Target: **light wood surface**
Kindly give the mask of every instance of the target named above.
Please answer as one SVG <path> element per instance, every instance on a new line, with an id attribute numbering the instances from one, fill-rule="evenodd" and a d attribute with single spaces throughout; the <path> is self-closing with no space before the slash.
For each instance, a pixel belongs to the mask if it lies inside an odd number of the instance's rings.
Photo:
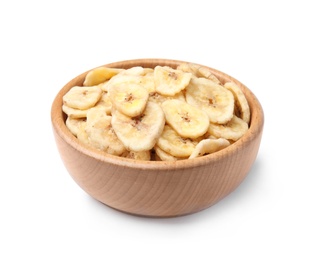
<path id="1" fill-rule="evenodd" d="M 230 80 L 234 82 L 240 86 L 247 98 L 251 111 L 251 121 L 249 130 L 240 140 L 219 152 L 198 158 L 173 162 L 146 162 L 117 157 L 82 145 L 69 131 L 65 125 L 65 116 L 62 110 L 62 97 L 70 88 L 76 85 L 82 85 L 87 71 L 73 79 L 60 90 L 52 104 L 51 119 L 57 147 L 63 162 L 70 175 L 79 186 L 92 197 L 105 204 L 118 210 L 132 214 L 153 217 L 171 217 L 189 214 L 205 209 L 213 205 L 233 191 L 245 178 L 256 158 L 261 140 L 264 122 L 264 116 L 262 108 L 256 96 L 245 86 L 237 80 L 230 76 L 217 70 L 208 67 L 223 83 Z M 135 66 L 140 66 L 153 68 L 157 65 L 176 67 L 182 61 L 158 59 L 139 59 L 112 63 L 103 66 L 118 68 L 129 68 Z"/>

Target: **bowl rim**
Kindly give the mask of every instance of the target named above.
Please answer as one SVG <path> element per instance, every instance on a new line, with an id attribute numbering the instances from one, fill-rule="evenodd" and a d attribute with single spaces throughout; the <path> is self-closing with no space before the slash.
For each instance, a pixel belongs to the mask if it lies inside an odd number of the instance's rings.
<path id="1" fill-rule="evenodd" d="M 51 112 L 51 119 L 53 131 L 68 144 L 76 150 L 94 159 L 102 162 L 120 166 L 145 170 L 166 170 L 190 168 L 198 167 L 217 162 L 224 158 L 232 155 L 244 145 L 252 143 L 258 136 L 262 134 L 264 123 L 264 113 L 261 105 L 259 101 L 252 91 L 239 81 L 231 76 L 219 70 L 203 65 L 195 63 L 200 66 L 207 68 L 223 81 L 233 81 L 242 89 L 249 103 L 251 114 L 249 128 L 247 132 L 237 141 L 225 148 L 217 152 L 192 159 L 186 159 L 174 161 L 143 161 L 111 155 L 103 151 L 85 145 L 78 140 L 70 131 L 66 126 L 64 119 L 64 113 L 62 110 L 62 96 L 73 86 L 78 85 L 77 82 L 84 79 L 86 74 L 94 68 L 88 70 L 75 77 L 64 85 L 57 94 L 52 103 Z M 125 60 L 101 65 L 96 67 L 129 68 L 136 66 L 153 67 L 158 65 L 175 67 L 181 63 L 191 63 L 186 61 L 169 59 L 159 59 L 150 58 L 146 59 L 139 59 Z"/>

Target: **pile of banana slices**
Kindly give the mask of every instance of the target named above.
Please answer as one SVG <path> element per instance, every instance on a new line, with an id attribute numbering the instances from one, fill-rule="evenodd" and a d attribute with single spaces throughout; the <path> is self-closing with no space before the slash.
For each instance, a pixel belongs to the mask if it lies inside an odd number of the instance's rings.
<path id="1" fill-rule="evenodd" d="M 96 68 L 87 73 L 83 86 L 74 86 L 64 95 L 62 109 L 67 116 L 66 123 L 67 128 L 83 143 L 113 155 L 139 160 L 170 161 L 195 158 L 221 150 L 239 139 L 249 129 L 250 111 L 248 103 L 241 89 L 234 82 L 228 82 L 221 84 L 217 77 L 204 67 L 191 63 L 184 63 L 175 68 L 167 66 L 157 66 L 153 68 L 133 67 L 129 69 L 124 69 L 101 67 Z"/>

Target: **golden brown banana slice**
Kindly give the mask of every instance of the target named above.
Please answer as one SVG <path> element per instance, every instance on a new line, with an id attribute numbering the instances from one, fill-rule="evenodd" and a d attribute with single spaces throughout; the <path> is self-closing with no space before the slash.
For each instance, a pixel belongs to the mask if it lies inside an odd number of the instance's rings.
<path id="1" fill-rule="evenodd" d="M 209 125 L 209 118 L 207 114 L 202 110 L 198 108 L 188 104 L 182 101 L 174 99 L 170 99 L 163 102 L 162 104 L 162 108 L 165 114 L 166 122 L 181 136 L 185 138 L 195 138 L 199 137 L 203 135 L 207 132 Z"/>
<path id="2" fill-rule="evenodd" d="M 121 156 L 127 158 L 138 160 L 150 161 L 151 159 L 151 152 L 149 151 L 142 151 L 138 152 L 132 151 L 128 151 L 124 152 Z"/>
<path id="3" fill-rule="evenodd" d="M 129 150 L 138 152 L 141 151 L 146 151 L 152 149 L 161 133 L 165 124 L 165 119 L 163 111 L 159 105 L 152 102 L 148 102 L 146 107 L 142 114 L 136 117 L 130 117 L 124 114 L 117 110 L 112 110 L 112 125 L 115 132 L 118 137 L 124 145 Z"/>
<path id="4" fill-rule="evenodd" d="M 191 63 L 182 63 L 176 68 L 179 70 L 181 70 L 185 72 L 189 72 L 193 75 L 197 77 L 201 77 L 206 78 L 220 84 L 220 80 L 212 73 L 205 67 L 202 66 L 197 64 Z"/>
<path id="5" fill-rule="evenodd" d="M 154 70 L 154 75 L 156 90 L 159 94 L 170 96 L 172 96 L 181 91 L 188 85 L 191 79 L 191 73 L 184 72 L 179 70 L 172 69 L 171 67 L 165 66 L 156 66 Z"/>
<path id="6" fill-rule="evenodd" d="M 88 134 L 88 138 L 90 145 L 100 150 L 105 151 L 110 154 L 115 155 L 121 155 L 126 149 L 122 143 L 117 137 L 112 127 L 111 123 L 112 117 L 107 115 L 104 109 L 97 108 L 93 108 L 88 111 L 87 116 L 87 123 L 85 129 L 86 133 Z"/>
<path id="7" fill-rule="evenodd" d="M 109 86 L 109 93 L 110 99 L 113 104 L 114 108 L 118 110 L 124 114 L 130 117 L 135 117 L 141 115 L 144 110 L 146 106 L 149 97 L 149 93 L 145 88 L 140 85 L 136 84 L 117 84 Z"/>
<path id="8" fill-rule="evenodd" d="M 223 125 L 215 124 L 210 124 L 208 131 L 209 134 L 218 138 L 224 138 L 230 140 L 236 141 L 240 138 L 247 132 L 248 128 L 248 124 L 243 120 L 234 115 L 232 119 L 227 123 Z"/>
<path id="9" fill-rule="evenodd" d="M 233 95 L 229 90 L 218 84 L 213 81 L 203 78 L 192 78 L 190 84 L 186 88 L 185 96 L 187 103 L 192 105 L 198 107 L 207 113 L 211 122 L 214 123 L 223 124 L 231 120 L 234 110 L 234 99 Z"/>
<path id="10" fill-rule="evenodd" d="M 125 69 L 110 68 L 106 67 L 98 67 L 88 72 L 85 78 L 83 85 L 86 86 L 94 86 L 104 82 L 108 80 L 119 73 Z"/>
<path id="11" fill-rule="evenodd" d="M 171 126 L 167 125 L 165 125 L 164 129 L 157 141 L 157 146 L 163 150 L 165 152 L 175 157 L 186 157 L 190 156 L 193 151 L 198 143 L 201 139 L 202 138 L 193 139 L 189 138 L 185 138 L 179 135 Z"/>
<path id="12" fill-rule="evenodd" d="M 102 91 L 100 87 L 94 86 L 90 87 L 86 87 L 74 86 L 63 96 L 63 104 L 64 104 L 72 108 L 84 110 L 84 109 L 88 109 L 92 107 L 98 102 L 101 97 Z"/>
<path id="13" fill-rule="evenodd" d="M 231 91 L 234 97 L 235 101 L 235 114 L 240 118 L 246 122 L 248 125 L 250 121 L 250 110 L 248 102 L 245 96 L 240 87 L 233 82 L 228 82 L 224 84 L 224 87 Z"/>
<path id="14" fill-rule="evenodd" d="M 221 150 L 230 145 L 230 142 L 227 140 L 223 138 L 218 138 L 220 139 L 204 139 L 199 142 L 192 153 L 189 158 L 190 159 L 202 156 L 206 154 L 214 153 L 215 152 Z"/>
<path id="15" fill-rule="evenodd" d="M 77 136 L 80 131 L 80 130 L 82 127 L 84 128 L 86 124 L 86 118 L 75 118 L 67 117 L 66 121 L 66 125 L 69 130 L 71 131 L 74 136 Z"/>

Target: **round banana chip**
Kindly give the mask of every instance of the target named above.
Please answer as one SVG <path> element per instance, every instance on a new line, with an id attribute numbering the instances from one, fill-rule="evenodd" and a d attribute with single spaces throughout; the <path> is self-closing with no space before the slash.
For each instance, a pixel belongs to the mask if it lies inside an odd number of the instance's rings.
<path id="1" fill-rule="evenodd" d="M 231 120 L 233 115 L 234 107 L 234 98 L 232 93 L 227 89 L 211 80 L 204 78 L 192 78 L 190 84 L 186 88 L 186 99 L 187 103 L 200 108 L 208 114 L 209 118 L 212 123 L 224 124 Z"/>
<path id="2" fill-rule="evenodd" d="M 96 86 L 88 87 L 75 86 L 70 89 L 63 97 L 63 104 L 72 108 L 84 110 L 84 109 L 88 109 L 92 107 L 98 102 L 101 97 L 102 92 L 101 88 Z"/>
<path id="3" fill-rule="evenodd" d="M 117 110 L 112 110 L 112 125 L 115 132 L 118 137 L 127 149 L 133 151 L 139 152 L 149 150 L 153 148 L 158 138 L 163 130 L 165 123 L 165 119 L 164 114 L 161 108 L 158 104 L 152 102 L 148 102 L 146 107 L 142 114 L 136 117 L 130 117 L 124 114 Z"/>
<path id="4" fill-rule="evenodd" d="M 120 156 L 122 157 L 138 160 L 150 161 L 151 159 L 151 155 L 150 151 L 143 151 L 139 152 L 131 151 L 127 151 L 125 152 Z"/>
<path id="5" fill-rule="evenodd" d="M 112 105 L 112 103 L 109 96 L 107 92 L 103 92 L 103 93 L 100 100 L 99 101 L 95 106 L 96 108 L 100 108 L 104 109 L 107 115 L 111 115 Z"/>
<path id="6" fill-rule="evenodd" d="M 64 104 L 63 103 L 62 109 L 65 114 L 69 116 L 68 117 L 77 119 L 80 118 L 86 118 L 87 113 L 88 109 L 83 110 L 79 109 L 72 108 Z"/>
<path id="7" fill-rule="evenodd" d="M 156 160 L 165 161 L 176 161 L 178 160 L 187 159 L 187 157 L 181 158 L 173 156 L 170 154 L 161 149 L 157 144 L 154 148 L 154 149 L 156 153 Z"/>
<path id="8" fill-rule="evenodd" d="M 232 116 L 234 117 L 227 123 L 223 125 L 215 124 L 210 124 L 208 131 L 209 134 L 218 138 L 224 138 L 230 140 L 236 141 L 240 138 L 246 133 L 248 129 L 248 125 L 245 121 L 241 119 L 236 116 Z"/>
<path id="9" fill-rule="evenodd" d="M 87 73 L 83 85 L 86 86 L 94 86 L 104 82 L 108 80 L 119 73 L 119 72 L 123 71 L 123 69 L 111 68 L 103 67 L 100 67 L 96 68 Z"/>
<path id="10" fill-rule="evenodd" d="M 177 68 L 177 70 L 180 70 L 185 72 L 189 72 L 193 75 L 197 77 L 201 77 L 209 79 L 219 84 L 220 84 L 220 80 L 212 73 L 206 68 L 200 65 L 192 63 L 181 63 Z"/>
<path id="11" fill-rule="evenodd" d="M 136 84 L 118 84 L 109 86 L 109 93 L 110 99 L 113 104 L 115 108 L 124 114 L 130 117 L 135 117 L 141 115 L 144 110 L 146 106 L 149 97 L 149 93 L 145 88 L 140 85 Z"/>
<path id="12" fill-rule="evenodd" d="M 171 67 L 165 66 L 156 66 L 154 70 L 154 76 L 155 80 L 156 90 L 159 94 L 170 96 L 172 96 L 184 89 L 189 83 L 191 79 L 191 73 L 187 73 L 179 70 L 172 69 Z"/>
<path id="13" fill-rule="evenodd" d="M 241 89 L 235 83 L 231 82 L 226 82 L 224 85 L 224 87 L 231 91 L 234 96 L 235 102 L 235 114 L 240 118 L 246 122 L 248 125 L 250 121 L 250 110 L 248 102 L 244 94 Z"/>
<path id="14" fill-rule="evenodd" d="M 163 150 L 165 152 L 175 157 L 186 157 L 190 156 L 194 149 L 201 139 L 202 138 L 193 139 L 189 138 L 185 138 L 178 134 L 171 126 L 167 125 L 165 125 L 164 129 L 157 141 L 157 146 Z"/>
<path id="15" fill-rule="evenodd" d="M 90 144 L 97 149 L 105 151 L 110 154 L 115 155 L 121 155 L 126 149 L 122 143 L 117 137 L 112 127 L 111 122 L 112 117 L 107 115 L 104 109 L 97 108 L 93 108 L 88 111 L 87 116 L 87 121 L 86 125 L 85 130 L 88 135 L 88 139 Z"/>
<path id="16" fill-rule="evenodd" d="M 214 153 L 215 152 L 221 150 L 230 145 L 230 142 L 227 140 L 223 138 L 218 138 L 220 139 L 204 139 L 199 142 L 192 153 L 189 158 L 190 159 L 202 156 L 206 154 Z"/>
<path id="17" fill-rule="evenodd" d="M 181 136 L 185 138 L 196 138 L 201 136 L 207 132 L 209 125 L 209 118 L 207 114 L 202 110 L 196 107 L 190 105 L 185 102 L 178 100 L 174 99 L 170 99 L 163 102 L 162 104 L 162 108 L 165 114 L 166 122 L 173 127 L 176 132 Z"/>
<path id="18" fill-rule="evenodd" d="M 66 121 L 66 125 L 68 129 L 72 132 L 73 135 L 77 136 L 80 131 L 80 129 L 85 127 L 86 123 L 86 119 L 84 118 L 75 118 L 67 117 Z"/>

